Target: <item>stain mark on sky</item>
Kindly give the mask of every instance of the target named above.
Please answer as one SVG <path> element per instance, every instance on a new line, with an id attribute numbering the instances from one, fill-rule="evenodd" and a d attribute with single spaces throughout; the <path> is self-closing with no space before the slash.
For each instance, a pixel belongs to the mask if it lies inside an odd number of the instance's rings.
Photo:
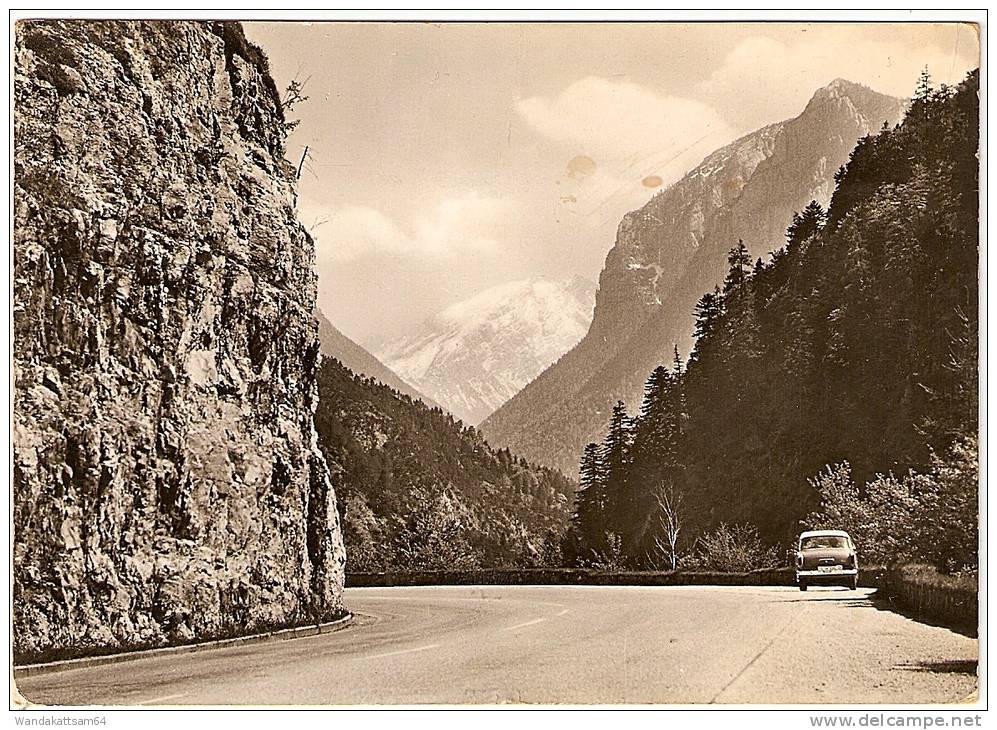
<path id="1" fill-rule="evenodd" d="M 589 177 L 596 171 L 597 165 L 593 159 L 585 155 L 577 155 L 568 162 L 566 173 L 568 177 L 576 179 Z"/>

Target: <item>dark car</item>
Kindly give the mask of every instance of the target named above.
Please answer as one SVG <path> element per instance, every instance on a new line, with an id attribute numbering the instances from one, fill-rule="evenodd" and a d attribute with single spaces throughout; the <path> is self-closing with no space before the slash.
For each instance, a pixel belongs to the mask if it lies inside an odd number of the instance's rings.
<path id="1" fill-rule="evenodd" d="M 847 532 L 835 530 L 806 531 L 800 535 L 796 560 L 796 579 L 801 591 L 806 591 L 809 585 L 843 585 L 853 590 L 858 588 L 858 561 L 856 547 Z"/>

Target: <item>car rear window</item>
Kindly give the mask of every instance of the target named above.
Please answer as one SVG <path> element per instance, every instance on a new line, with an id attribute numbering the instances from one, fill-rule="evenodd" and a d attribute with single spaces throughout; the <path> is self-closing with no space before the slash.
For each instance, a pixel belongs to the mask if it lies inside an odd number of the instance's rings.
<path id="1" fill-rule="evenodd" d="M 801 540 L 801 549 L 830 548 L 849 548 L 847 537 L 837 536 L 829 535 L 831 536 L 814 536 L 806 537 Z"/>

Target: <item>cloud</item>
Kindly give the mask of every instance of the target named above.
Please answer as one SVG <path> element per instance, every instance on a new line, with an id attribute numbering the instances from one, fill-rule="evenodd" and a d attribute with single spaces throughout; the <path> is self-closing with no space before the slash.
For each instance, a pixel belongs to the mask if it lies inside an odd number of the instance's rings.
<path id="1" fill-rule="evenodd" d="M 409 214 L 352 203 L 326 207 L 310 199 L 301 199 L 301 219 L 310 225 L 316 241 L 316 266 L 319 278 L 318 297 L 321 309 L 339 328 L 369 349 L 377 350 L 378 344 L 409 333 L 430 315 L 506 278 L 527 274 L 523 269 L 536 242 L 529 234 L 531 223 L 520 202 L 468 192 L 435 197 L 435 202 L 419 206 L 409 198 L 403 202 L 415 212 Z"/>
<path id="2" fill-rule="evenodd" d="M 864 84 L 879 92 L 899 97 L 909 97 L 920 72 L 927 63 L 935 83 L 958 83 L 978 62 L 978 46 L 975 35 L 968 25 L 952 26 L 952 43 L 944 49 L 933 43 L 921 44 L 914 53 L 910 39 L 887 41 L 856 38 L 854 26 L 809 26 L 804 38 L 789 43 L 768 37 L 752 36 L 743 39 L 733 47 L 719 67 L 700 85 L 698 91 L 720 108 L 736 123 L 747 128 L 753 128 L 798 114 L 816 90 L 838 77 Z"/>
<path id="3" fill-rule="evenodd" d="M 541 134 L 570 148 L 576 156 L 571 161 L 590 158 L 601 168 L 608 164 L 616 175 L 631 169 L 630 175 L 638 181 L 647 174 L 656 174 L 668 181 L 675 180 L 712 150 L 734 138 L 737 134 L 710 106 L 694 100 L 670 95 L 660 95 L 635 83 L 590 76 L 572 83 L 553 98 L 536 96 L 520 100 L 514 107 L 525 122 Z"/>
<path id="4" fill-rule="evenodd" d="M 599 227 L 613 226 L 624 212 L 645 202 L 650 189 L 641 181 L 654 179 L 659 186 L 673 183 L 698 164 L 708 154 L 734 139 L 738 133 L 707 104 L 673 95 L 662 95 L 635 83 L 590 76 L 571 84 L 552 97 L 535 96 L 520 100 L 515 106 L 517 113 L 533 129 L 562 148 L 564 161 L 558 176 L 557 200 L 573 199 L 579 204 L 573 215 Z"/>
<path id="5" fill-rule="evenodd" d="M 445 198 L 433 208 L 415 216 L 409 221 L 401 222 L 374 208 L 356 205 L 345 205 L 334 210 L 316 211 L 310 216 L 320 222 L 313 232 L 319 243 L 320 257 L 328 261 L 343 262 L 364 258 L 424 258 L 439 259 L 498 250 L 511 212 L 515 207 L 511 201 L 482 197 L 474 192 Z"/>

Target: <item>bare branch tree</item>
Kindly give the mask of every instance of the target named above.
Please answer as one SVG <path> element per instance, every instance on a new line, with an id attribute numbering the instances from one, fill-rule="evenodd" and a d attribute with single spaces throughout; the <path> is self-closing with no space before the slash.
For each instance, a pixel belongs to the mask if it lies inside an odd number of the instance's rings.
<path id="1" fill-rule="evenodd" d="M 664 536 L 664 541 L 659 537 L 655 538 L 655 549 L 669 558 L 672 570 L 676 569 L 678 557 L 677 550 L 677 543 L 682 527 L 682 510 L 683 498 L 681 493 L 676 494 L 674 487 L 671 483 L 666 484 L 662 483 L 655 492 L 655 498 L 658 509 L 657 517 Z"/>

